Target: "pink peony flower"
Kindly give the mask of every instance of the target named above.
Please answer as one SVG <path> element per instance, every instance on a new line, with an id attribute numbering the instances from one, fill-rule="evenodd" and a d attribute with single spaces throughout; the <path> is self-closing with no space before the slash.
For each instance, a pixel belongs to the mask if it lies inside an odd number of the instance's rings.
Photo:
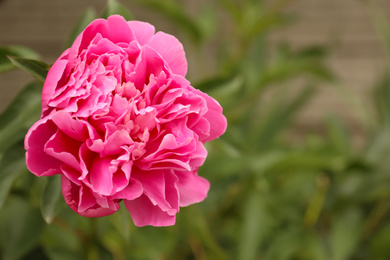
<path id="1" fill-rule="evenodd" d="M 123 17 L 115 15 L 108 18 L 95 20 L 80 34 L 71 47 L 65 51 L 50 69 L 43 87 L 41 119 L 32 126 L 25 137 L 26 160 L 29 170 L 37 176 L 49 176 L 61 173 L 62 183 L 62 192 L 66 202 L 74 211 L 83 216 L 96 217 L 113 214 L 119 207 L 118 203 L 123 200 L 136 226 L 152 225 L 157 226 L 173 225 L 179 208 L 204 200 L 209 189 L 209 182 L 197 174 L 198 168 L 204 163 L 207 153 L 203 144 L 224 134 L 227 124 L 219 103 L 201 91 L 194 89 L 186 79 L 187 64 L 182 45 L 175 37 L 161 32 L 155 33 L 155 29 L 151 24 L 135 21 L 125 21 Z"/>

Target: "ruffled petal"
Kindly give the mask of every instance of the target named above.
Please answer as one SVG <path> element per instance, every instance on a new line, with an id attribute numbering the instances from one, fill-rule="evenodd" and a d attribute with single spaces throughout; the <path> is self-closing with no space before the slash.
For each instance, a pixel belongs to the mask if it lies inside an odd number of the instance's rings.
<path id="1" fill-rule="evenodd" d="M 145 22 L 135 21 L 128 21 L 128 23 L 134 33 L 135 36 L 139 44 L 142 46 L 148 43 L 153 36 L 155 32 L 155 27 L 150 24 Z"/>
<path id="2" fill-rule="evenodd" d="M 168 64 L 172 72 L 181 76 L 185 76 L 187 72 L 187 61 L 185 57 L 185 53 L 182 45 L 177 38 L 171 35 L 161 32 L 157 32 L 150 41 L 148 45 L 158 52 L 162 57 Z"/>
<path id="3" fill-rule="evenodd" d="M 57 129 L 56 125 L 49 119 L 45 118 L 38 121 L 30 128 L 25 138 L 26 159 L 26 163 L 29 170 L 34 174 L 38 176 L 49 176 L 61 173 L 60 168 L 62 162 L 48 155 L 45 151 L 45 146 L 49 139 L 56 133 Z"/>
<path id="4" fill-rule="evenodd" d="M 64 73 L 65 69 L 68 64 L 69 61 L 65 59 L 62 58 L 68 55 L 69 50 L 66 50 L 62 55 L 51 67 L 49 71 L 45 80 L 42 92 L 41 100 L 42 106 L 42 116 L 46 116 L 47 115 L 48 105 L 49 100 L 52 98 L 58 84 L 58 83 L 64 75 Z"/>
<path id="5" fill-rule="evenodd" d="M 102 35 L 102 37 L 108 39 L 114 43 L 129 43 L 135 39 L 134 34 L 130 27 L 122 16 L 117 15 L 113 15 L 109 17 L 108 16 L 107 20 L 103 19 L 96 19 L 83 31 L 81 41 L 79 45 L 73 46 L 71 48 L 78 47 L 78 54 L 82 50 L 87 48 L 87 47 L 93 39 L 98 33 Z"/>
<path id="6" fill-rule="evenodd" d="M 133 220 L 134 224 L 139 227 L 148 225 L 157 226 L 169 226 L 175 224 L 175 215 L 171 215 L 167 212 L 162 210 L 158 205 L 154 205 L 146 195 L 142 195 L 138 198 L 133 200 L 124 200 L 124 204 L 129 211 Z"/>
<path id="7" fill-rule="evenodd" d="M 86 186 L 79 186 L 75 184 L 63 175 L 61 177 L 61 183 L 63 196 L 67 204 L 72 210 L 81 215 L 87 217 L 100 217 L 110 215 L 116 212 L 119 208 L 118 202 L 113 202 L 107 203 L 107 207 L 103 207 L 97 203 L 97 199 Z"/>
<path id="8" fill-rule="evenodd" d="M 206 94 L 198 90 L 194 89 L 195 92 L 206 100 L 208 109 L 205 115 L 204 116 L 205 120 L 206 118 L 210 124 L 210 130 L 209 135 L 207 138 L 203 138 L 203 139 L 199 141 L 206 142 L 207 142 L 217 138 L 221 136 L 226 130 L 227 126 L 227 122 L 226 118 L 222 113 L 223 110 L 219 103 L 214 99 Z"/>
<path id="9" fill-rule="evenodd" d="M 205 179 L 199 176 L 194 172 L 182 172 L 176 171 L 175 173 L 179 180 L 176 184 L 176 186 L 179 192 L 179 206 L 184 207 L 196 203 L 203 201 L 207 196 L 210 187 L 210 183 Z"/>

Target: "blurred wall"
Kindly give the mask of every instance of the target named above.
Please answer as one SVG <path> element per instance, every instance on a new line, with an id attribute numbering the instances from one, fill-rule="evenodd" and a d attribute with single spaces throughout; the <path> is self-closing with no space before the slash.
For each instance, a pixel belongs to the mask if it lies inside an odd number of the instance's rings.
<path id="1" fill-rule="evenodd" d="M 298 0 L 289 6 L 289 12 L 298 14 L 299 18 L 298 22 L 291 26 L 274 34 L 272 38 L 273 42 L 277 42 L 283 39 L 288 41 L 292 46 L 301 47 L 311 44 L 323 44 L 331 47 L 331 52 L 327 62 L 330 67 L 344 83 L 343 85 L 327 85 L 321 86 L 319 95 L 311 101 L 310 105 L 304 112 L 300 121 L 306 128 L 314 127 L 326 114 L 333 113 L 341 115 L 356 131 L 360 131 L 356 123 L 362 115 L 360 111 L 351 109 L 351 103 L 358 101 L 342 89 L 344 88 L 356 95 L 363 105 L 362 110 L 372 110 L 370 99 L 372 88 L 380 78 L 386 65 L 385 51 L 379 35 L 374 25 L 368 9 L 361 0 Z M 368 0 L 375 3 L 377 8 L 389 18 L 390 12 L 390 0 Z M 347 97 L 349 101 L 345 102 Z"/>
<path id="2" fill-rule="evenodd" d="M 365 102 L 367 102 L 367 96 L 375 80 L 382 70 L 384 65 L 384 52 L 379 39 L 372 25 L 367 11 L 362 3 L 356 0 L 298 0 L 293 2 L 287 11 L 298 14 L 300 18 L 293 26 L 280 30 L 272 35 L 272 42 L 286 41 L 297 47 L 313 44 L 326 44 L 333 47 L 332 55 L 328 58 L 328 63 L 344 81 L 347 87 L 355 93 Z M 88 6 L 93 6 L 97 10 L 102 10 L 106 0 L 33 0 L 0 0 L 0 45 L 18 44 L 27 46 L 42 54 L 45 62 L 52 63 L 63 50 L 63 43 L 74 22 L 83 10 Z M 339 97 L 338 86 L 323 86 L 318 96 L 311 103 L 308 109 L 303 113 L 300 121 L 303 127 L 315 127 L 325 114 L 333 112 L 341 115 L 353 124 L 356 116 L 348 110 L 344 100 Z M 4 109 L 15 95 L 31 77 L 22 71 L 16 70 L 0 75 L 0 111 Z M 158 15 L 151 17 L 146 16 L 151 14 L 141 10 L 131 9 L 136 19 L 147 20 L 153 23 L 159 19 Z M 390 9 L 390 0 L 377 1 L 383 10 Z M 194 74 L 196 66 L 191 67 L 193 57 L 187 52 L 189 63 L 189 74 Z M 170 32 L 169 25 L 157 24 L 158 29 Z M 134 8 L 130 2 L 130 7 Z"/>

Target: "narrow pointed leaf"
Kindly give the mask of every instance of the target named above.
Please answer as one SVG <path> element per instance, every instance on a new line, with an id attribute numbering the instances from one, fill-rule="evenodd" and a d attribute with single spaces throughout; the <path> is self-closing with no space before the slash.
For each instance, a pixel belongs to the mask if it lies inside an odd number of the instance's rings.
<path id="1" fill-rule="evenodd" d="M 67 38 L 65 42 L 65 48 L 69 48 L 77 37 L 87 26 L 90 23 L 97 17 L 95 10 L 91 8 L 88 8 L 87 10 L 83 12 L 81 16 L 78 19 Z"/>
<path id="2" fill-rule="evenodd" d="M 1 158 L 0 163 L 0 210 L 1 210 L 8 195 L 14 181 L 22 174 L 27 172 L 25 161 L 25 151 L 22 143 L 9 149 L 5 152 Z"/>
<path id="3" fill-rule="evenodd" d="M 34 208 L 26 201 L 20 198 L 15 197 L 10 203 L 8 203 L 0 213 L 0 234 L 7 239 L 3 241 L 0 259 L 20 259 L 31 250 L 38 245 L 44 226 L 44 223 L 40 215 L 39 209 L 34 207 Z"/>
<path id="4" fill-rule="evenodd" d="M 18 57 L 28 58 L 33 59 L 39 59 L 39 54 L 38 54 L 34 51 L 26 47 L 20 46 L 7 46 L 5 47 L 0 47 L 0 73 L 3 72 L 13 69 L 15 66 L 10 60 L 7 56 Z"/>
<path id="5" fill-rule="evenodd" d="M 257 122 L 253 121 L 252 133 L 253 143 L 257 145 L 261 143 L 262 149 L 266 148 L 273 140 L 275 136 L 282 131 L 291 120 L 315 92 L 315 88 L 312 86 L 308 86 L 299 93 L 296 96 L 293 100 L 283 106 L 276 105 L 272 112 L 264 122 Z"/>
<path id="6" fill-rule="evenodd" d="M 133 16 L 129 10 L 123 5 L 116 0 L 108 0 L 107 5 L 103 12 L 102 17 L 106 19 L 110 16 L 116 14 L 118 14 L 122 16 L 127 20 L 132 20 L 133 18 Z"/>
<path id="7" fill-rule="evenodd" d="M 270 217 L 265 209 L 265 200 L 259 194 L 254 191 L 252 191 L 247 200 L 243 212 L 244 216 L 243 216 L 241 236 L 239 241 L 238 248 L 238 257 L 235 259 L 241 259 L 246 260 L 257 259 L 256 257 L 259 246 L 263 241 L 267 239 L 267 236 L 270 232 L 272 222 Z"/>
<path id="8" fill-rule="evenodd" d="M 42 85 L 38 82 L 34 82 L 29 84 L 21 91 L 7 108 L 0 116 L 0 153 L 23 139 L 29 127 L 39 118 L 41 106 L 41 93 Z"/>
<path id="9" fill-rule="evenodd" d="M 49 225 L 58 213 L 64 203 L 64 202 L 61 191 L 61 176 L 59 175 L 55 175 L 57 176 L 53 176 L 49 177 L 47 182 L 43 191 L 43 194 L 41 200 L 41 212 L 44 219 Z"/>
<path id="10" fill-rule="evenodd" d="M 30 74 L 40 81 L 44 82 L 47 75 L 49 69 L 49 65 L 41 61 L 36 60 L 17 57 L 13 57 L 9 56 L 8 57 L 14 65 Z"/>
<path id="11" fill-rule="evenodd" d="M 166 17 L 172 21 L 176 25 L 181 27 L 194 41 L 198 43 L 203 37 L 203 35 L 199 25 L 198 25 L 194 19 L 192 19 L 188 13 L 184 12 L 182 7 L 175 1 L 170 1 L 148 0 L 137 0 L 137 3 L 146 7 L 150 9 L 153 9 Z"/>

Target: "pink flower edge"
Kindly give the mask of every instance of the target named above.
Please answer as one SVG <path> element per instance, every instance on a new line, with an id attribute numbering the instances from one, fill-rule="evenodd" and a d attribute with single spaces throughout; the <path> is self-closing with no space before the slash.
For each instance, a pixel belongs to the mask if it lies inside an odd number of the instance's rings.
<path id="1" fill-rule="evenodd" d="M 204 143 L 219 137 L 225 132 L 227 123 L 218 102 L 206 94 L 193 88 L 186 79 L 187 64 L 183 47 L 174 36 L 160 32 L 155 33 L 154 27 L 146 22 L 126 21 L 119 14 L 108 18 L 95 20 L 80 34 L 71 47 L 63 53 L 50 69 L 43 87 L 41 119 L 32 126 L 25 137 L 26 161 L 28 169 L 37 176 L 49 176 L 61 173 L 62 192 L 67 205 L 78 214 L 88 217 L 99 217 L 112 214 L 119 209 L 119 202 L 123 200 L 136 226 L 165 226 L 174 224 L 176 215 L 180 208 L 203 201 L 207 196 L 210 185 L 208 181 L 198 175 L 198 169 L 205 161 L 207 154 Z"/>

